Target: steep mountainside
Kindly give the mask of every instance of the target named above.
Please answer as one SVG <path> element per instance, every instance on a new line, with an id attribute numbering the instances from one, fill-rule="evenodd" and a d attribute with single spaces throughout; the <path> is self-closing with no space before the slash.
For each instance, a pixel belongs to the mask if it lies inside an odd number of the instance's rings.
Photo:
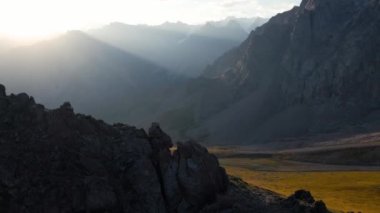
<path id="1" fill-rule="evenodd" d="M 161 101 L 160 94 L 164 94 L 167 89 L 182 81 L 180 77 L 173 76 L 164 69 L 152 63 L 96 40 L 81 32 L 70 32 L 65 35 L 52 40 L 41 42 L 31 46 L 21 47 L 8 52 L 0 57 L 0 69 L 1 81 L 9 85 L 9 90 L 13 92 L 26 92 L 37 94 L 36 99 L 50 107 L 55 107 L 64 101 L 71 100 L 73 104 L 79 111 L 95 115 L 108 121 L 119 121 L 128 120 L 132 122 L 144 120 L 144 111 L 152 112 L 157 101 Z M 135 114 L 142 115 L 135 118 Z"/>
<path id="2" fill-rule="evenodd" d="M 152 124 L 148 133 L 141 129 L 122 124 L 109 125 L 92 117 L 74 113 L 73 109 L 69 103 L 65 103 L 59 109 L 47 110 L 41 105 L 35 103 L 33 98 L 24 93 L 6 96 L 4 85 L 0 85 L 0 213 L 78 213 L 82 212 L 97 213 L 118 213 L 137 212 L 156 213 L 237 212 L 284 213 L 289 212 L 310 213 L 328 213 L 323 201 L 315 201 L 309 192 L 299 191 L 287 199 L 265 190 L 248 186 L 236 178 L 229 180 L 224 169 L 219 166 L 218 160 L 203 147 L 194 142 L 178 143 L 175 151 L 171 152 L 172 142 L 170 137 L 161 130 L 158 124 Z"/>
<path id="3" fill-rule="evenodd" d="M 266 24 L 252 32 L 248 39 L 237 48 L 228 52 L 207 68 L 202 79 L 197 82 L 207 81 L 224 86 L 224 90 L 206 86 L 202 91 L 198 91 L 198 97 L 214 93 L 216 97 L 225 96 L 215 104 L 215 100 L 203 99 L 193 101 L 205 107 L 196 108 L 197 119 L 200 126 L 187 134 L 193 137 L 205 137 L 210 141 L 221 143 L 246 143 L 261 142 L 278 138 L 293 137 L 339 131 L 370 131 L 380 126 L 378 121 L 380 105 L 380 71 L 380 0 L 315 0 L 315 10 L 305 10 L 307 0 L 303 0 L 300 6 L 274 17 Z M 228 92 L 219 94 L 219 90 Z"/>

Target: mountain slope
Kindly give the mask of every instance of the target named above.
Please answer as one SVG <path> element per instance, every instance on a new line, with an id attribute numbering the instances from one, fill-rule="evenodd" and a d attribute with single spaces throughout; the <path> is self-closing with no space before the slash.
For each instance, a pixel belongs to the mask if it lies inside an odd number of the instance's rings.
<path id="1" fill-rule="evenodd" d="M 213 105 L 215 113 L 204 113 L 208 115 L 201 121 L 202 125 L 198 128 L 189 132 L 192 137 L 209 136 L 207 140 L 219 143 L 249 143 L 330 132 L 343 131 L 370 131 L 380 126 L 377 121 L 380 106 L 379 97 L 380 92 L 379 81 L 380 56 L 379 52 L 380 46 L 379 32 L 380 26 L 380 4 L 378 0 L 357 1 L 353 0 L 315 0 L 316 7 L 315 11 L 309 11 L 304 8 L 307 1 L 302 1 L 300 6 L 274 17 L 266 24 L 252 32 L 248 39 L 237 48 L 227 53 L 206 69 L 203 77 L 223 84 L 225 88 L 229 88 L 223 106 Z M 206 101 L 203 105 L 210 107 L 211 101 Z M 201 107 L 197 113 L 205 112 Z M 206 87 L 207 93 L 212 93 L 210 89 Z"/>
<path id="2" fill-rule="evenodd" d="M 0 70 L 2 82 L 9 84 L 10 91 L 15 92 L 25 91 L 38 94 L 35 98 L 50 107 L 54 107 L 67 100 L 71 100 L 74 106 L 81 112 L 93 114 L 109 121 L 120 121 L 130 119 L 131 122 L 135 121 L 133 117 L 137 110 L 142 111 L 151 109 L 145 109 L 146 105 L 151 106 L 161 98 L 155 95 L 159 90 L 169 88 L 180 79 L 172 76 L 164 69 L 152 63 L 96 40 L 81 32 L 71 32 L 52 40 L 43 42 L 30 46 L 17 48 L 0 57 Z M 138 120 L 144 120 L 140 116 Z M 149 104 L 144 103 L 149 100 Z"/>

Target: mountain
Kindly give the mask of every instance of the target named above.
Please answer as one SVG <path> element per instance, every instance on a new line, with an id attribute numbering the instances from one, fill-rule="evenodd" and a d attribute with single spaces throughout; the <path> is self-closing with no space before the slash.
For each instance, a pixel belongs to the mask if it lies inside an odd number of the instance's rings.
<path id="1" fill-rule="evenodd" d="M 269 20 L 266 18 L 256 17 L 258 18 L 255 18 L 253 22 L 251 23 L 253 24 L 249 24 L 252 22 L 243 19 L 243 20 L 240 21 L 241 25 L 249 32 L 253 31 L 254 30 L 258 27 L 262 26 L 264 24 Z"/>
<path id="2" fill-rule="evenodd" d="M 101 29 L 89 31 L 92 36 L 109 44 L 127 51 L 153 62 L 173 72 L 189 76 L 198 76 L 207 64 L 211 64 L 214 60 L 226 51 L 238 45 L 241 41 L 232 40 L 224 38 L 216 38 L 205 35 L 193 34 L 192 31 L 193 27 L 188 31 L 184 31 L 183 26 L 167 26 L 170 24 L 165 24 L 161 26 L 129 25 L 118 23 L 113 23 Z M 245 33 L 245 36 L 249 35 Z"/>
<path id="3" fill-rule="evenodd" d="M 227 24 L 232 21 L 237 23 L 248 33 L 249 33 L 254 30 L 258 27 L 262 25 L 268 21 L 268 19 L 259 17 L 247 18 L 240 18 L 232 17 L 228 17 L 225 19 L 220 21 L 210 22 L 208 22 L 218 26 L 222 26 Z"/>
<path id="4" fill-rule="evenodd" d="M 94 37 L 107 43 L 143 58 L 151 61 L 173 72 L 193 77 L 199 76 L 202 70 L 225 52 L 239 45 L 248 36 L 248 32 L 233 18 L 228 21 L 214 22 L 210 22 L 203 25 L 188 25 L 180 22 L 174 23 L 168 22 L 158 26 L 136 25 L 128 25 L 120 23 L 113 23 L 100 29 L 90 30 L 88 33 Z"/>
<path id="5" fill-rule="evenodd" d="M 229 21 L 225 23 L 221 22 L 209 22 L 204 25 L 201 26 L 197 29 L 192 32 L 192 35 L 198 35 L 213 38 L 221 39 L 225 39 L 234 41 L 241 42 L 247 38 L 248 34 L 245 30 L 237 21 L 233 20 L 229 20 Z"/>
<path id="6" fill-rule="evenodd" d="M 82 32 L 74 31 L 54 39 L 38 43 L 30 46 L 20 47 L 7 52 L 0 57 L 0 69 L 1 81 L 9 85 L 9 91 L 16 92 L 26 91 L 37 95 L 36 100 L 44 103 L 50 108 L 58 106 L 62 102 L 71 100 L 74 106 L 81 112 L 92 114 L 112 122 L 128 120 L 132 122 L 145 120 L 140 115 L 149 114 L 144 112 L 154 113 L 152 106 L 155 106 L 157 101 L 161 101 L 166 90 L 183 81 L 183 78 L 171 74 L 163 68 L 134 55 L 108 45 L 89 36 Z"/>
<path id="7" fill-rule="evenodd" d="M 186 132 L 189 137 L 202 138 L 209 142 L 233 144 L 240 143 L 261 143 L 286 138 L 290 138 L 337 132 L 347 132 L 374 131 L 379 129 L 380 90 L 379 81 L 380 56 L 379 51 L 380 45 L 380 1 L 376 0 L 357 1 L 353 0 L 315 0 L 315 10 L 305 10 L 306 0 L 301 5 L 271 18 L 268 22 L 251 33 L 248 39 L 238 47 L 226 53 L 212 65 L 207 67 L 202 77 L 190 83 L 189 88 L 194 88 L 194 85 L 203 85 L 195 90 L 188 89 L 188 96 L 198 97 L 193 100 L 194 120 L 198 124 Z"/>
<path id="8" fill-rule="evenodd" d="M 250 186 L 236 178 L 229 179 L 224 169 L 220 167 L 217 158 L 196 142 L 178 143 L 175 151 L 171 152 L 173 145 L 170 137 L 155 122 L 147 131 L 123 124 L 109 125 L 90 116 L 76 114 L 69 103 L 65 103 L 57 109 L 48 110 L 42 105 L 36 104 L 33 98 L 24 93 L 16 95 L 7 95 L 4 86 L 0 85 L 0 209 L 1 213 L 68 213 L 77 212 L 106 213 L 145 212 L 149 213 L 244 212 L 279 213 L 302 212 L 328 213 L 327 209 L 323 201 L 315 201 L 309 192 L 300 190 L 288 198 L 284 198 L 270 191 Z"/>
<path id="9" fill-rule="evenodd" d="M 193 31 L 195 27 L 194 25 L 190 25 L 182 22 L 166 22 L 160 25 L 154 26 L 150 26 L 151 28 L 156 29 L 163 30 L 171 32 L 176 32 L 184 34 L 188 34 L 192 32 Z"/>

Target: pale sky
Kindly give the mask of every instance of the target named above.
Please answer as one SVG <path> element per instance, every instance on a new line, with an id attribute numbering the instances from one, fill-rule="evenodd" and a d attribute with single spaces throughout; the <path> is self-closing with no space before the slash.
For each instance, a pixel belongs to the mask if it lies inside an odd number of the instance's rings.
<path id="1" fill-rule="evenodd" d="M 298 4 L 302 0 L 0 0 L 0 34 L 16 38 L 33 37 L 44 36 L 77 29 L 85 29 L 102 26 L 114 21 L 132 24 L 158 24 L 168 21 L 173 22 L 180 21 L 191 24 L 201 23 L 212 20 L 220 20 L 229 16 L 242 17 L 253 17 L 257 16 L 266 17 L 270 17 L 277 13 L 287 10 Z"/>

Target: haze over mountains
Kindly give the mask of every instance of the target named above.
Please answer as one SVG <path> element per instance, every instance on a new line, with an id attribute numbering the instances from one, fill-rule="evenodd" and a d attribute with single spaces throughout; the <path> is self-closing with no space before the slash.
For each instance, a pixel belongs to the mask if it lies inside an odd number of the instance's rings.
<path id="1" fill-rule="evenodd" d="M 15 92 L 27 91 L 36 94 L 36 98 L 50 107 L 56 106 L 69 99 L 79 111 L 105 118 L 110 121 L 118 121 L 129 118 L 122 116 L 134 111 L 128 112 L 143 98 L 152 102 L 149 106 L 153 104 L 155 98 L 154 93 L 160 88 L 170 87 L 173 81 L 181 82 L 180 78 L 169 74 L 165 69 L 134 55 L 110 46 L 91 37 L 80 31 L 72 31 L 56 39 L 39 43 L 29 46 L 16 48 L 9 51 L 0 58 L 0 72 L 4 83 L 8 85 L 11 90 Z"/>
<path id="2" fill-rule="evenodd" d="M 13 42 L 6 38 L 4 38 L 0 36 L 0 53 L 5 51 L 8 50 L 14 46 Z"/>
<path id="3" fill-rule="evenodd" d="M 230 18 L 217 22 L 209 22 L 203 25 L 189 25 L 181 22 L 173 23 L 168 22 L 157 26 L 137 25 L 129 25 L 118 23 L 113 23 L 100 29 L 90 30 L 89 34 L 96 38 L 116 47 L 139 56 L 147 59 L 173 72 L 193 77 L 199 76 L 205 67 L 228 50 L 237 46 L 248 37 L 250 31 L 266 22 L 266 19 L 260 18 L 254 18 L 248 19 L 240 18 Z"/>
<path id="4" fill-rule="evenodd" d="M 16 92 L 26 91 L 36 96 L 37 100 L 50 106 L 55 106 L 68 99 L 79 112 L 92 114 L 110 122 L 121 121 L 145 127 L 150 121 L 159 121 L 165 129 L 178 139 L 195 138 L 207 143 L 230 144 L 250 144 L 290 138 L 337 132 L 375 131 L 379 127 L 378 118 L 380 103 L 378 99 L 380 92 L 378 85 L 379 77 L 377 71 L 380 65 L 379 46 L 379 0 L 356 1 L 352 0 L 315 0 L 315 11 L 305 10 L 306 0 L 300 6 L 271 18 L 269 22 L 251 32 L 245 42 L 239 43 L 255 21 L 250 25 L 243 20 L 226 20 L 201 26 L 192 26 L 181 23 L 168 23 L 158 26 L 133 26 L 114 23 L 97 30 L 88 31 L 89 35 L 73 32 L 54 40 L 14 50 L 1 57 L 0 67 L 3 83 Z M 184 77 L 201 75 L 195 79 Z"/>
<path id="5" fill-rule="evenodd" d="M 151 122 L 166 109 L 177 94 L 176 89 L 180 90 L 184 82 L 188 80 L 187 76 L 195 75 L 195 73 L 179 73 L 173 70 L 169 70 L 152 62 L 155 56 L 163 56 L 168 60 L 166 64 L 174 63 L 175 59 L 168 57 L 169 56 L 182 58 L 186 63 L 194 65 L 191 70 L 185 70 L 185 72 L 193 72 L 195 66 L 199 66 L 199 71 L 205 68 L 207 62 L 212 62 L 210 58 L 216 57 L 236 45 L 248 35 L 238 23 L 239 19 L 233 20 L 231 18 L 227 21 L 210 23 L 206 25 L 194 26 L 178 23 L 168 23 L 158 26 L 135 26 L 115 23 L 98 30 L 89 31 L 90 33 L 120 37 L 120 47 L 110 45 L 83 32 L 73 31 L 53 39 L 27 46 L 23 46 L 4 52 L 0 58 L 0 72 L 2 77 L 1 81 L 13 92 L 21 92 L 26 91 L 34 95 L 37 100 L 52 108 L 68 100 L 81 112 L 93 115 L 111 122 L 127 121 L 135 124 L 144 125 Z M 252 19 L 252 25 L 260 22 L 264 19 Z M 183 44 L 178 44 L 179 40 L 183 40 Z M 250 19 L 241 19 L 246 22 Z M 204 61 L 202 66 L 199 60 Z M 188 48 L 193 50 L 185 52 Z M 181 55 L 181 50 L 186 53 Z M 129 48 L 133 53 L 128 52 Z"/>
<path id="6" fill-rule="evenodd" d="M 83 31 L 71 31 L 49 39 L 26 45 L 15 39 L 0 38 L 0 213 L 123 213 L 127 212 L 166 213 L 280 213 L 379 212 L 380 124 L 380 0 L 303 0 L 299 5 L 268 20 L 260 18 L 228 18 L 199 25 L 167 22 L 161 25 L 131 25 L 115 22 L 101 28 Z M 2 27 L 2 32 L 32 36 L 76 26 L 69 21 L 77 22 L 114 19 L 119 12 L 130 23 L 138 23 L 139 19 L 152 23 L 162 20 L 201 20 L 207 17 L 225 17 L 229 14 L 245 14 L 256 6 L 267 5 L 256 14 L 263 14 L 293 5 L 296 0 L 266 1 L 184 1 L 179 2 L 147 0 L 135 2 L 109 1 L 70 1 L 49 5 L 47 1 L 41 0 L 24 7 L 39 17 L 32 17 L 25 10 L 20 17 L 6 14 L 1 17 L 15 17 Z M 84 18 L 53 14 L 72 9 L 79 11 Z M 11 8 L 11 13 L 20 9 L 13 1 L 6 1 L 3 6 Z M 26 16 L 32 19 L 25 23 L 31 24 L 40 18 L 44 20 L 28 28 L 23 20 Z M 211 14 L 194 10 L 203 9 Z M 320 200 L 315 200 L 311 192 Z"/>
<path id="7" fill-rule="evenodd" d="M 148 124 L 167 108 L 171 101 L 164 101 L 168 98 L 173 101 L 173 97 L 178 96 L 175 89 L 182 87 L 183 83 L 188 80 L 186 76 L 195 75 L 195 65 L 199 72 L 216 57 L 236 45 L 246 37 L 247 33 L 238 23 L 239 19 L 230 18 L 221 22 L 213 22 L 206 25 L 194 26 L 181 23 L 167 23 L 157 26 L 135 26 L 118 23 L 111 24 L 101 29 L 91 31 L 88 33 L 101 37 L 106 41 L 108 37 L 120 39 L 120 45 L 112 45 L 99 40 L 83 32 L 77 31 L 69 32 L 56 38 L 31 45 L 14 48 L 3 53 L 0 59 L 0 72 L 2 76 L 2 81 L 12 92 L 19 92 L 26 91 L 35 95 L 36 100 L 44 103 L 49 107 L 54 107 L 69 99 L 79 112 L 91 114 L 111 122 L 127 121 L 131 123 L 142 125 Z M 174 70 L 170 70 L 153 62 L 155 57 L 165 57 L 166 65 L 175 64 L 176 60 L 190 64 L 194 64 L 191 69 L 184 70 L 181 74 Z M 241 19 L 246 24 L 251 23 L 251 27 L 265 19 Z"/>

